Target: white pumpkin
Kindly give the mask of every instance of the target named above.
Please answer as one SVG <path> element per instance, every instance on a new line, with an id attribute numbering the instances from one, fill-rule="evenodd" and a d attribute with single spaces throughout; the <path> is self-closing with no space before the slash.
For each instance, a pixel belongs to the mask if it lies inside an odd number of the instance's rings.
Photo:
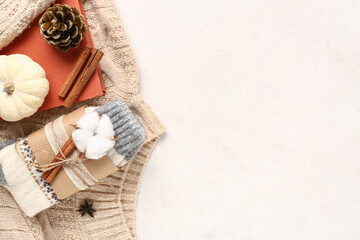
<path id="1" fill-rule="evenodd" d="M 35 62 L 28 56 L 20 54 L 15 54 L 11 55 L 0 55 L 0 117 L 7 121 L 17 121 L 34 114 L 43 103 L 49 91 L 49 84 L 44 69 L 39 64 Z"/>

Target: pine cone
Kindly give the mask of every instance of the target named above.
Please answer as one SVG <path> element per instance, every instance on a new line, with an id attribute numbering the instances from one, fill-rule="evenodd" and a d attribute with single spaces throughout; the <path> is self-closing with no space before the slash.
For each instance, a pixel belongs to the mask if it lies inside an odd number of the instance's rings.
<path id="1" fill-rule="evenodd" d="M 73 7 L 66 5 L 56 4 L 53 6 L 48 8 L 39 20 L 40 30 L 41 35 L 43 36 L 46 42 L 64 52 L 65 52 L 71 48 L 75 48 L 79 46 L 81 41 L 85 37 L 85 33 L 87 29 L 84 16 L 80 14 L 79 10 Z"/>

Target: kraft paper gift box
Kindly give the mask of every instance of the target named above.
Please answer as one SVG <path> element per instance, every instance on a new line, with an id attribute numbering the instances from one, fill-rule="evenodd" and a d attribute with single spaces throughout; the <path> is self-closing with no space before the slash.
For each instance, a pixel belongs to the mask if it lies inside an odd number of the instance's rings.
<path id="1" fill-rule="evenodd" d="M 145 132 L 140 122 L 121 99 L 108 104 L 98 107 L 82 107 L 67 115 L 60 117 L 47 125 L 43 128 L 31 134 L 27 137 L 13 141 L 6 141 L 0 144 L 0 184 L 8 189 L 18 204 L 27 215 L 31 217 L 79 191 L 83 190 L 95 184 L 98 184 L 102 179 L 118 170 L 122 166 L 131 160 L 141 146 L 145 138 Z M 45 173 L 38 167 L 51 163 L 64 144 L 70 137 L 75 128 L 73 125 L 85 114 L 93 111 L 108 116 L 112 123 L 114 130 L 116 139 L 113 147 L 107 151 L 105 156 L 97 160 L 88 159 L 75 161 L 76 164 L 63 164 L 60 170 L 51 183 L 46 182 L 41 176 Z M 80 154 L 76 149 L 69 158 L 75 158 Z"/>

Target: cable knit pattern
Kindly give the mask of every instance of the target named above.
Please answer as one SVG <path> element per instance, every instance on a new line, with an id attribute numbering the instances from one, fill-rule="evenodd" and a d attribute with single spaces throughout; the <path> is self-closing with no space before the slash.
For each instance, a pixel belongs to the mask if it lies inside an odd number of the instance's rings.
<path id="1" fill-rule="evenodd" d="M 139 76 L 135 60 L 112 0 L 84 0 L 84 7 L 95 46 L 105 53 L 100 64 L 105 83 L 107 94 L 103 97 L 77 104 L 70 110 L 59 108 L 38 113 L 31 117 L 16 123 L 0 122 L 0 140 L 11 139 L 23 137 L 44 126 L 47 122 L 71 111 L 85 104 L 99 106 L 117 99 L 123 99 L 140 120 L 146 131 L 145 143 L 139 150 L 132 160 L 118 171 L 103 180 L 115 186 L 120 194 L 120 202 L 114 202 L 115 194 L 111 186 L 101 185 L 96 185 L 84 191 L 78 193 L 49 209 L 32 218 L 27 218 L 19 208 L 10 194 L 5 188 L 0 187 L 0 239 L 119 239 L 123 240 L 135 239 L 135 219 L 136 201 L 140 180 L 148 158 L 158 139 L 165 130 L 161 123 L 138 93 L 138 80 Z M 48 0 L 23 0 L 19 1 L 7 0 L 0 0 L 0 49 L 4 47 L 23 31 L 35 17 L 47 8 L 52 1 Z M 85 199 L 94 202 L 94 207 L 97 211 L 94 219 L 85 217 L 81 218 L 79 213 L 75 211 Z"/>
<path id="2" fill-rule="evenodd" d="M 0 1 L 0 31 L 1 35 L 0 42 L 0 48 L 5 46 L 11 42 L 15 37 L 22 33 L 22 32 L 35 17 L 41 12 L 46 9 L 51 2 L 54 2 L 54 0 L 30 0 L 22 1 L 4 0 Z"/>

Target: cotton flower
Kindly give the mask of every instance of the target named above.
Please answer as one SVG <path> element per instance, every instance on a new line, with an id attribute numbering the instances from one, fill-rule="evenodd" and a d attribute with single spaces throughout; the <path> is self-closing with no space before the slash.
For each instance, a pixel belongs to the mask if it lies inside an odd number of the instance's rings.
<path id="1" fill-rule="evenodd" d="M 86 150 L 86 154 L 85 156 L 90 159 L 98 159 L 106 155 L 106 152 L 114 146 L 115 142 L 115 141 L 105 138 L 104 138 L 99 135 L 94 135 L 90 140 L 88 145 L 87 146 Z"/>
<path id="2" fill-rule="evenodd" d="M 96 111 L 91 112 L 87 113 L 76 122 L 77 127 L 85 130 L 89 130 L 93 132 L 95 131 L 99 123 L 100 116 L 99 115 Z"/>
<path id="3" fill-rule="evenodd" d="M 73 140 L 77 148 L 80 152 L 85 152 L 88 144 L 89 144 L 90 140 L 94 135 L 92 131 L 86 130 L 80 128 L 80 129 L 75 130 L 72 134 Z"/>
<path id="4" fill-rule="evenodd" d="M 107 115 L 102 115 L 101 119 L 99 120 L 98 125 L 95 131 L 95 135 L 96 134 L 108 139 L 112 138 L 115 134 L 112 123 L 110 119 Z"/>
<path id="5" fill-rule="evenodd" d="M 86 114 L 76 122 L 76 130 L 74 130 L 72 134 L 73 140 L 77 148 L 81 152 L 85 152 L 86 158 L 91 159 L 99 159 L 106 155 L 107 151 L 111 149 L 115 144 L 114 138 L 115 132 L 114 132 L 112 123 L 110 119 L 107 115 L 100 115 L 94 111 Z"/>

